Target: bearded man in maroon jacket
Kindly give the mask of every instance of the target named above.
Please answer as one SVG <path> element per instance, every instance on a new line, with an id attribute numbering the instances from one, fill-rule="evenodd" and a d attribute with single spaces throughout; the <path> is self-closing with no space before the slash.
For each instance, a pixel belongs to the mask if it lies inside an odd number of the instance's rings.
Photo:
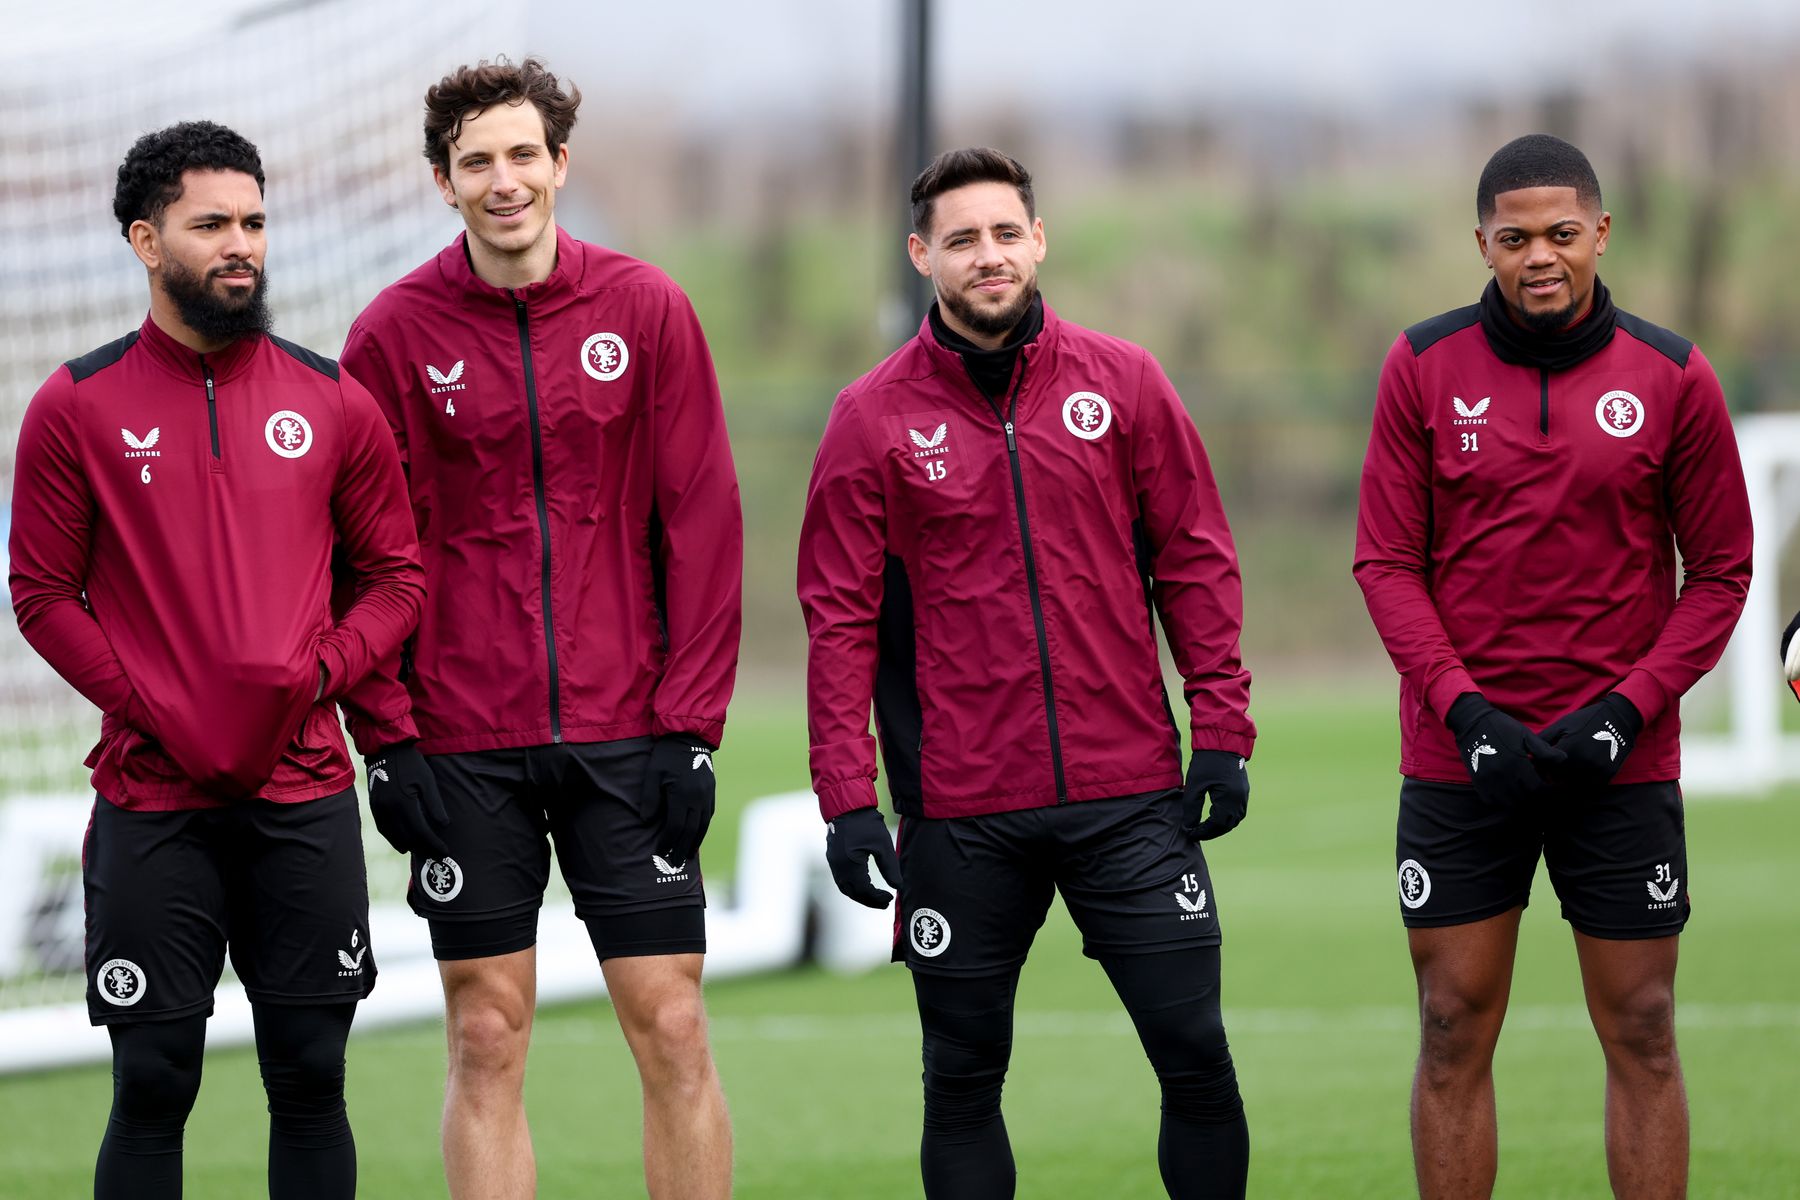
<path id="1" fill-rule="evenodd" d="M 1498 1166 L 1492 1059 L 1506 1009 L 1520 920 L 1541 855 L 1574 936 L 1588 1007 L 1606 1059 L 1606 1154 L 1614 1191 L 1624 1197 L 1677 1197 L 1686 1193 L 1689 1121 L 1675 1041 L 1673 988 L 1679 935 L 1690 915 L 1679 752 L 1680 697 L 1718 661 L 1744 603 L 1751 571 L 1751 523 L 1739 456 L 1719 381 L 1693 343 L 1616 307 L 1596 271 L 1612 230 L 1593 168 L 1578 149 L 1552 136 L 1531 134 L 1505 145 L 1484 167 L 1477 190 L 1477 246 L 1494 276 L 1478 303 L 1413 325 L 1392 344 L 1381 374 L 1361 491 L 1355 571 L 1376 626 L 1401 676 L 1402 785 L 1396 854 L 1399 898 L 1419 988 L 1422 1036 L 1411 1109 L 1414 1156 L 1422 1196 L 1460 1198 L 1490 1195 Z"/>
<path id="2" fill-rule="evenodd" d="M 101 710 L 100 740 L 87 760 L 98 796 L 82 852 L 89 1018 L 112 1038 L 114 1101 L 95 1169 L 97 1200 L 154 1200 L 181 1195 L 183 1130 L 200 1085 L 207 1020 L 227 952 L 249 999 L 270 1116 L 268 1178 L 271 1197 L 346 1200 L 356 1192 L 356 1152 L 344 1102 L 344 1046 L 357 1005 L 376 981 L 354 772 L 336 717 L 341 704 L 360 750 L 375 755 L 417 737 L 406 697 L 369 691 L 373 668 L 416 627 L 425 585 L 395 444 L 371 396 L 333 362 L 272 334 L 266 301 L 264 175 L 257 148 L 227 127 L 194 120 L 142 136 L 118 169 L 113 213 L 149 281 L 149 313 L 139 328 L 58 368 L 30 402 L 20 435 L 10 546 L 12 599 L 22 634 L 56 671 Z M 347 605 L 333 611 L 334 558 Z"/>
<path id="3" fill-rule="evenodd" d="M 894 897 L 870 882 L 871 858 L 900 890 L 894 955 L 911 969 L 924 1035 L 924 1191 L 934 1200 L 1012 1196 L 1016 1174 L 1000 1106 L 1019 971 L 1054 894 L 1061 896 L 1132 1017 L 1162 1087 L 1159 1169 L 1171 1197 L 1242 1197 L 1249 1153 L 1248 1130 L 1219 1010 L 1220 934 L 1216 897 L 1199 841 L 1231 831 L 1246 815 L 1254 726 L 1248 715 L 1249 679 L 1238 650 L 1243 608 L 1235 548 L 1199 433 L 1160 365 L 1145 349 L 1063 320 L 1040 298 L 1036 271 L 1048 248 L 1028 172 L 998 150 L 968 149 L 943 153 L 912 184 L 911 258 L 938 296 L 917 335 L 836 399 L 815 461 L 801 537 L 797 588 L 808 626 L 811 765 L 836 886 L 858 902 L 882 908 Z M 1154 631 L 1159 617 L 1186 690 L 1192 751 L 1183 783 L 1181 736 L 1166 695 Z M 877 807 L 872 708 L 899 827 L 897 854 Z"/>

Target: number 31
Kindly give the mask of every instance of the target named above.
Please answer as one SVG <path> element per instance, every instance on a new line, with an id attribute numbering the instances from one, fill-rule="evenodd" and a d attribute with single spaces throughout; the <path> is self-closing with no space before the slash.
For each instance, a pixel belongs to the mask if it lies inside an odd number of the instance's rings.
<path id="1" fill-rule="evenodd" d="M 1478 432 L 1462 432 L 1460 436 L 1461 440 L 1461 450 L 1465 452 L 1479 451 Z"/>

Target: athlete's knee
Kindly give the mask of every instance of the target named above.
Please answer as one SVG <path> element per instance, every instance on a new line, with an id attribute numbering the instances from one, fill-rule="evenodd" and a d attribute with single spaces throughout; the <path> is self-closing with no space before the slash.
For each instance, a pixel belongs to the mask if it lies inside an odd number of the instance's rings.
<path id="1" fill-rule="evenodd" d="M 1638 1070 L 1661 1076 L 1671 1076 L 1679 1072 L 1672 989 L 1661 982 L 1635 989 L 1596 1014 L 1596 1027 L 1609 1059 L 1626 1059 Z"/>
<path id="2" fill-rule="evenodd" d="M 709 1046 L 703 1001 L 696 988 L 692 994 L 680 992 L 664 996 L 634 1019 L 630 1038 L 646 1081 L 655 1086 L 696 1093 L 709 1085 L 714 1072 Z"/>
<path id="3" fill-rule="evenodd" d="M 492 993 L 460 997 L 450 1005 L 446 1017 L 450 1070 L 459 1077 L 504 1078 L 522 1076 L 528 1048 L 530 1014 L 525 1003 Z"/>
<path id="4" fill-rule="evenodd" d="M 133 1124 L 182 1124 L 194 1105 L 201 1082 L 203 1054 L 203 1034 L 195 1040 L 177 1034 L 172 1022 L 170 1027 L 139 1026 L 120 1031 L 114 1038 L 114 1115 Z"/>
<path id="5" fill-rule="evenodd" d="M 1200 1124 L 1219 1124 L 1237 1120 L 1243 1113 L 1242 1100 L 1215 990 L 1210 996 L 1159 1009 L 1140 1009 L 1134 1016 L 1144 1048 L 1160 1082 L 1164 1112 L 1179 1119 Z"/>
<path id="6" fill-rule="evenodd" d="M 1429 985 L 1421 988 L 1420 1011 L 1420 1067 L 1428 1082 L 1452 1078 L 1471 1071 L 1484 1071 L 1490 1066 L 1504 1014 L 1503 1004 L 1452 986 Z"/>
<path id="7" fill-rule="evenodd" d="M 940 1018 L 926 1023 L 922 1054 L 925 1122 L 928 1127 L 943 1129 L 965 1128 L 981 1124 L 998 1115 L 1011 1049 L 1010 1022 L 987 1021 L 966 1017 L 961 1020 Z"/>

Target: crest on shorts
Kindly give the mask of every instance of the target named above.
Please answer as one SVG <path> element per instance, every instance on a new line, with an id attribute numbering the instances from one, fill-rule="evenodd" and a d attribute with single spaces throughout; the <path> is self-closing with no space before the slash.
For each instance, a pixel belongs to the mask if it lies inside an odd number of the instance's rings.
<path id="1" fill-rule="evenodd" d="M 911 946 L 919 955 L 926 957 L 936 957 L 944 953 L 951 941 L 952 934 L 950 925 L 942 915 L 933 909 L 919 908 L 913 914 L 909 925 Z"/>
<path id="2" fill-rule="evenodd" d="M 1400 900 L 1409 909 L 1418 909 L 1428 900 L 1431 890 L 1431 883 L 1427 872 L 1417 860 L 1407 859 L 1401 865 L 1398 872 L 1398 883 Z"/>
<path id="3" fill-rule="evenodd" d="M 102 964 L 96 972 L 95 981 L 98 993 L 103 1000 L 115 1006 L 128 1007 L 139 1002 L 147 990 L 147 978 L 142 968 L 132 961 L 121 958 L 114 958 Z"/>
<path id="4" fill-rule="evenodd" d="M 426 859 L 420 868 L 418 882 L 425 895 L 431 900 L 442 903 L 454 899 L 463 888 L 464 876 L 459 864 L 452 858 L 447 857 L 440 859 Z"/>

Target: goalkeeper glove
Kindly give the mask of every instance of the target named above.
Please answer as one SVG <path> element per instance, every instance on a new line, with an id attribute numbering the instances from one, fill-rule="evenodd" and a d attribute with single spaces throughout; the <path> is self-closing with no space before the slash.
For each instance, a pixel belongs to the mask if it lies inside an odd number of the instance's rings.
<path id="1" fill-rule="evenodd" d="M 878 807 L 854 809 L 829 822 L 826 843 L 826 860 L 838 890 L 847 897 L 871 908 L 885 908 L 893 899 L 893 893 L 874 885 L 869 876 L 869 861 L 872 857 L 882 876 L 895 888 L 901 887 L 901 874 L 897 852 Z"/>
<path id="2" fill-rule="evenodd" d="M 1543 731 L 1543 738 L 1564 752 L 1567 762 L 1550 770 L 1555 782 L 1594 787 L 1606 785 L 1619 770 L 1642 730 L 1643 718 L 1631 701 L 1616 693 L 1609 693 L 1599 701 L 1562 717 Z"/>
<path id="3" fill-rule="evenodd" d="M 715 747 L 691 735 L 673 734 L 656 738 L 642 784 L 641 810 L 646 820 L 659 825 L 658 845 L 672 865 L 684 866 L 697 851 L 707 831 L 715 810 L 715 777 L 712 757 Z"/>
<path id="4" fill-rule="evenodd" d="M 1245 758 L 1233 752 L 1214 750 L 1194 750 L 1190 759 L 1182 800 L 1182 833 L 1193 841 L 1209 840 L 1232 831 L 1246 816 L 1250 790 Z M 1202 820 L 1204 803 L 1209 793 L 1211 797 L 1211 812 Z"/>
<path id="5" fill-rule="evenodd" d="M 1544 790 L 1547 785 L 1542 771 L 1562 764 L 1567 758 L 1565 751 L 1556 748 L 1514 718 L 1494 707 L 1479 692 L 1466 692 L 1454 702 L 1446 719 L 1478 796 L 1492 805 L 1512 804 Z"/>
<path id="6" fill-rule="evenodd" d="M 439 831 L 450 823 L 434 774 L 413 741 L 392 744 L 366 759 L 370 809 L 377 829 L 396 851 L 403 853 L 416 851 L 442 860 L 450 852 Z"/>

